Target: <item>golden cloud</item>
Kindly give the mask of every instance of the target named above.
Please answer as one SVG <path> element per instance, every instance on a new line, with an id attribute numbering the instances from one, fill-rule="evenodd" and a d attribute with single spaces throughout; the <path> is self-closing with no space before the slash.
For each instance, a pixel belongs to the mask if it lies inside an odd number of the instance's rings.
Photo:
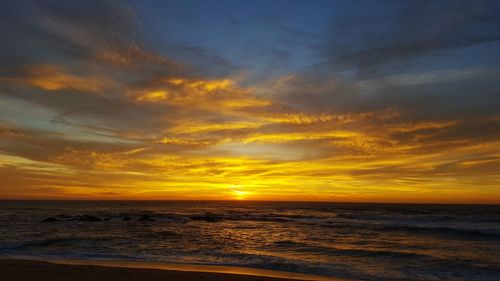
<path id="1" fill-rule="evenodd" d="M 67 89 L 90 92 L 99 92 L 116 84 L 110 80 L 99 76 L 71 74 L 69 70 L 62 66 L 43 64 L 38 64 L 25 67 L 23 73 L 24 77 L 12 78 L 1 78 L 5 81 L 22 85 L 30 85 L 46 91 L 55 91 Z"/>

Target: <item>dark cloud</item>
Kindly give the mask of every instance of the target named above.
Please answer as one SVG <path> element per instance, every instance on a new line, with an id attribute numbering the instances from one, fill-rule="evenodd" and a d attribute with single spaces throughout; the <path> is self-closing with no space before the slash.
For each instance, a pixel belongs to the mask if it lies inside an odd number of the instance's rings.
<path id="1" fill-rule="evenodd" d="M 200 47 L 182 43 L 159 48 L 170 55 L 177 60 L 193 66 L 194 75 L 199 75 L 205 77 L 217 78 L 218 77 L 225 77 L 234 74 L 234 73 L 242 70 L 242 66 L 235 65 L 224 58 L 215 51 Z"/>
<path id="2" fill-rule="evenodd" d="M 397 61 L 403 61 L 413 59 L 423 55 L 435 52 L 452 50 L 458 48 L 471 46 L 500 40 L 500 33 L 499 35 L 487 36 L 474 36 L 463 38 L 454 38 L 446 40 L 440 38 L 404 43 L 385 47 L 363 50 L 352 54 L 336 57 L 329 62 L 334 68 L 355 68 L 364 67 Z"/>
<path id="3" fill-rule="evenodd" d="M 90 58 L 101 49 L 107 47 L 125 48 L 135 41 L 133 37 L 135 26 L 133 14 L 117 1 L 87 1 L 74 6 L 74 3 L 55 1 L 24 1 L 20 2 L 7 2 L 1 3 L 8 14 L 4 19 L 5 23 L 1 28 L 2 38 L 5 40 L 3 46 L 7 52 L 2 52 L 2 59 L 17 59 L 38 61 L 37 57 L 54 60 L 63 57 L 75 59 Z"/>
<path id="4" fill-rule="evenodd" d="M 353 15 L 346 11 L 345 15 L 335 19 L 324 49 L 328 60 L 319 66 L 339 71 L 348 69 L 355 70 L 359 74 L 372 76 L 377 73 L 397 72 L 402 67 L 406 67 L 416 59 L 424 56 L 443 55 L 457 49 L 492 42 L 500 41 L 500 19 L 496 13 L 500 8 L 497 1 L 406 1 L 395 3 L 382 13 L 374 14 Z"/>
<path id="5" fill-rule="evenodd" d="M 21 2 L 2 2 L 2 9 L 6 14 L 1 21 L 0 33 L 3 43 L 1 49 L 0 60 L 2 64 L 0 74 L 9 75 L 21 71 L 24 66 L 36 64 L 65 64 L 73 71 L 101 72 L 106 75 L 115 75 L 120 74 L 119 78 L 127 78 L 127 70 L 140 68 L 142 75 L 150 75 L 155 72 L 164 75 L 177 75 L 189 72 L 188 68 L 183 64 L 173 61 L 166 56 L 155 52 L 147 45 L 149 38 L 144 37 L 142 30 L 133 10 L 124 1 L 87 1 L 75 4 L 70 2 L 52 1 L 23 1 Z M 133 74 L 137 80 L 139 71 Z"/>

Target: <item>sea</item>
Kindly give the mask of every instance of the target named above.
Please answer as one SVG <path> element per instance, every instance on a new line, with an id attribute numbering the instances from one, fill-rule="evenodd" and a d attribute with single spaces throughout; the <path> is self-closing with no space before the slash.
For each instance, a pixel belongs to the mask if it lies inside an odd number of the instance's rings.
<path id="1" fill-rule="evenodd" d="M 500 280 L 500 205 L 451 205 L 279 202 L 225 201 L 0 201 L 0 258 L 25 257 L 40 259 L 61 258 L 65 259 L 158 262 L 201 265 L 234 266 L 275 270 L 361 280 Z"/>

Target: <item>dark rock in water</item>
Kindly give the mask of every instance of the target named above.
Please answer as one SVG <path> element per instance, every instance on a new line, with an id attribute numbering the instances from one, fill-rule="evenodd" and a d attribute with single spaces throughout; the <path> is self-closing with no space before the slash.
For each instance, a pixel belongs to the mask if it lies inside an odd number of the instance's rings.
<path id="1" fill-rule="evenodd" d="M 95 222 L 102 221 L 102 219 L 98 218 L 99 217 L 84 214 L 84 215 L 73 216 L 63 215 L 65 214 L 61 214 L 54 217 L 50 217 L 43 220 L 41 221 L 44 222 L 49 222 L 68 221 L 78 221 Z"/>
<path id="2" fill-rule="evenodd" d="M 146 215 L 142 215 L 139 219 L 139 221 L 155 221 L 150 217 L 152 216 Z"/>
<path id="3" fill-rule="evenodd" d="M 84 215 L 82 216 L 81 216 L 80 220 L 85 221 L 94 222 L 101 221 L 101 219 L 97 217 L 88 215 Z"/>
<path id="4" fill-rule="evenodd" d="M 84 214 L 86 215 L 81 215 L 73 217 L 70 219 L 68 220 L 73 221 L 81 221 L 92 222 L 96 222 L 101 221 L 101 219 L 97 217 Z"/>
<path id="5" fill-rule="evenodd" d="M 131 217 L 126 215 L 127 216 L 123 216 L 122 219 L 124 221 L 130 221 L 131 219 Z"/>
<path id="6" fill-rule="evenodd" d="M 47 223 L 52 222 L 56 222 L 60 221 L 60 220 L 54 217 L 50 217 L 48 218 L 44 218 L 46 219 L 42 220 L 42 222 Z"/>
<path id="7" fill-rule="evenodd" d="M 59 214 L 55 217 L 62 219 L 68 219 L 72 218 L 71 216 L 64 214 Z"/>
<path id="8" fill-rule="evenodd" d="M 200 221 L 213 222 L 217 222 L 222 220 L 223 219 L 222 216 L 212 215 L 210 215 L 206 214 L 208 215 L 203 215 L 193 216 L 189 217 L 193 220 Z"/>

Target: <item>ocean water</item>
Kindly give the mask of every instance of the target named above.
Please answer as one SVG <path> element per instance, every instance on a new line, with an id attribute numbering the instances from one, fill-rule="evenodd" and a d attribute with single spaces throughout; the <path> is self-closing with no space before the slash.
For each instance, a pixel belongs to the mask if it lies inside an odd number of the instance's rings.
<path id="1" fill-rule="evenodd" d="M 241 266 L 365 280 L 500 280 L 500 206 L 444 205 L 363 204 L 284 202 L 197 202 L 175 201 L 134 202 L 74 201 L 0 201 L 0 257 L 25 256 L 39 258 L 102 259 Z M 42 220 L 53 217 L 48 223 Z"/>

